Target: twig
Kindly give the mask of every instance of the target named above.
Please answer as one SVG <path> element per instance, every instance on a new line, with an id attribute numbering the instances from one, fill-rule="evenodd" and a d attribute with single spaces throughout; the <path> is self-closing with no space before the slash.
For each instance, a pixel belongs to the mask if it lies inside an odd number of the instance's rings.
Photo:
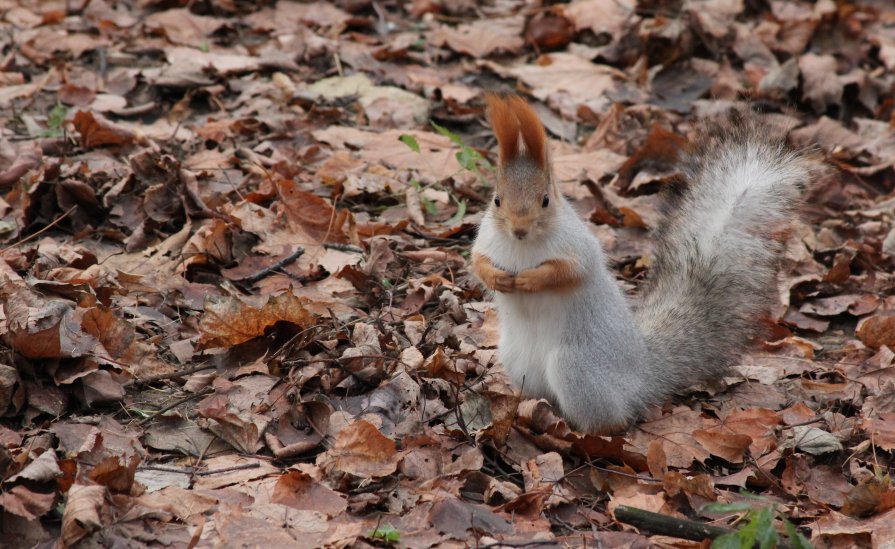
<path id="1" fill-rule="evenodd" d="M 73 206 L 46 226 L 33 234 L 14 243 L 0 250 L 0 254 L 1 254 L 13 248 L 31 240 L 52 228 L 68 216 L 71 212 L 75 210 L 77 206 Z"/>
<path id="2" fill-rule="evenodd" d="M 325 243 L 321 246 L 326 249 L 330 249 L 347 252 L 364 253 L 364 251 L 362 248 L 348 244 L 336 243 Z"/>
<path id="3" fill-rule="evenodd" d="M 151 376 L 145 378 L 135 379 L 131 380 L 124 384 L 124 387 L 134 386 L 132 385 L 140 386 L 164 380 L 171 379 L 195 373 L 201 371 L 215 368 L 217 366 L 206 364 L 184 370 Z"/>
<path id="4" fill-rule="evenodd" d="M 467 242 L 469 241 L 462 238 L 452 237 L 448 238 L 429 235 L 416 231 L 405 229 L 405 233 L 415 237 L 434 242 L 446 244 L 459 244 Z"/>
<path id="5" fill-rule="evenodd" d="M 304 252 L 303 248 L 299 247 L 290 255 L 272 264 L 253 275 L 240 279 L 239 282 L 250 284 L 256 283 L 272 273 L 279 270 L 298 259 Z"/>
<path id="6" fill-rule="evenodd" d="M 780 429 L 789 429 L 800 426 L 804 426 L 819 422 L 824 421 L 824 417 L 815 417 L 813 419 L 793 424 L 784 426 Z"/>
<path id="7" fill-rule="evenodd" d="M 528 547 L 552 545 L 553 546 L 562 546 L 557 540 L 535 540 L 537 541 L 521 542 L 508 542 L 500 541 L 478 546 L 478 549 L 487 549 L 501 547 L 509 547 L 513 548 L 522 547 Z"/>
<path id="8" fill-rule="evenodd" d="M 249 463 L 223 468 L 195 473 L 200 476 L 204 476 L 229 472 L 240 470 L 259 468 L 261 463 L 255 462 Z"/>
<path id="9" fill-rule="evenodd" d="M 158 465 L 146 465 L 138 467 L 138 470 L 152 470 L 189 475 L 205 476 L 240 470 L 259 468 L 261 465 L 257 462 L 253 462 L 229 467 L 204 471 L 196 471 L 194 467 L 187 467 L 183 468 Z"/>
<path id="10" fill-rule="evenodd" d="M 653 534 L 664 535 L 694 541 L 702 541 L 706 539 L 713 539 L 735 532 L 730 529 L 687 519 L 682 519 L 627 506 L 619 506 L 614 513 L 616 519 L 621 522 L 635 526 L 639 529 L 647 531 Z M 782 540 L 776 545 L 780 549 L 793 549 L 790 544 Z M 759 547 L 756 542 L 755 547 Z"/>
<path id="11" fill-rule="evenodd" d="M 686 519 L 682 519 L 627 506 L 619 506 L 614 513 L 616 519 L 621 522 L 629 524 L 654 534 L 665 535 L 687 540 L 700 541 L 707 539 L 713 539 L 734 532 L 726 528 Z"/>
<path id="12" fill-rule="evenodd" d="M 172 403 L 167 405 L 138 422 L 138 425 L 144 425 L 159 415 L 168 411 L 178 406 L 191 400 L 205 396 L 211 392 L 211 388 L 207 388 L 197 393 L 192 394 L 177 400 Z"/>

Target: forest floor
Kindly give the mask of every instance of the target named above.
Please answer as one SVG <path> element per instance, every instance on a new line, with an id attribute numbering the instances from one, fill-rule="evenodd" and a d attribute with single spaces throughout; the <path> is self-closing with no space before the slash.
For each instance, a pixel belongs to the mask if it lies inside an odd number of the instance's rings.
<path id="1" fill-rule="evenodd" d="M 551 547 L 707 547 L 626 518 L 624 506 L 738 531 L 715 544 L 734 548 L 784 535 L 791 547 L 892 547 L 895 542 L 895 291 L 895 74 L 895 10 L 889 0 L 847 2 L 778 0 L 578 0 L 568 3 L 456 0 L 288 2 L 230 0 L 0 1 L 0 522 L 3 547 Z M 496 358 L 497 317 L 490 298 L 468 272 L 469 246 L 492 190 L 495 142 L 483 113 L 484 91 L 515 92 L 531 101 L 547 127 L 557 180 L 610 255 L 621 285 L 633 295 L 648 269 L 661 189 L 677 176 L 672 159 L 699 117 L 726 112 L 743 99 L 769 123 L 790 129 L 793 144 L 818 147 L 832 169 L 807 192 L 804 212 L 789 231 L 768 341 L 758 342 L 728 375 L 654 409 L 623 436 L 603 437 L 573 432 L 547 403 L 517 396 Z"/>

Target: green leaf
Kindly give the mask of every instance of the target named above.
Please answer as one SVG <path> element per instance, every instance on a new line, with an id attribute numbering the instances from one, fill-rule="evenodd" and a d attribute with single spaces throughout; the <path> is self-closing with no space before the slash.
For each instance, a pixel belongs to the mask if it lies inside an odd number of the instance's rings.
<path id="1" fill-rule="evenodd" d="M 810 543 L 802 534 L 798 532 L 793 524 L 789 521 L 784 519 L 784 525 L 790 541 L 790 545 L 795 549 L 814 549 Z"/>
<path id="2" fill-rule="evenodd" d="M 389 279 L 385 278 L 384 277 L 381 281 L 383 288 L 388 289 L 386 290 L 393 288 L 393 284 Z"/>
<path id="3" fill-rule="evenodd" d="M 465 146 L 460 136 L 454 133 L 448 129 L 440 125 L 433 121 L 430 121 L 430 123 L 435 130 L 440 134 L 444 136 L 449 138 L 454 143 L 461 146 Z"/>
<path id="4" fill-rule="evenodd" d="M 437 215 L 438 211 L 437 207 L 433 201 L 421 195 L 420 197 L 421 201 L 425 208 L 427 213 L 431 215 Z"/>
<path id="5" fill-rule="evenodd" d="M 368 534 L 367 537 L 371 539 L 378 539 L 386 542 L 387 543 L 394 543 L 400 541 L 400 532 L 390 524 L 380 525 L 380 526 Z"/>
<path id="6" fill-rule="evenodd" d="M 475 156 L 475 151 L 467 147 L 464 147 L 456 153 L 456 159 L 461 166 L 468 171 L 475 171 L 476 167 Z"/>
<path id="7" fill-rule="evenodd" d="M 756 527 L 756 538 L 761 544 L 761 549 L 770 549 L 776 545 L 778 540 L 778 533 L 774 527 L 773 522 L 775 511 L 774 507 L 764 507 L 755 512 L 753 520 Z"/>
<path id="8" fill-rule="evenodd" d="M 452 226 L 457 224 L 461 222 L 466 213 L 467 207 L 466 201 L 460 200 L 458 201 L 452 194 L 452 197 L 457 205 L 457 210 L 455 214 L 448 220 L 447 225 Z"/>
<path id="9" fill-rule="evenodd" d="M 415 137 L 411 135 L 407 134 L 402 134 L 398 139 L 405 144 L 409 148 L 416 153 L 420 153 L 421 151 L 420 147 Z"/>
<path id="10" fill-rule="evenodd" d="M 62 129 L 68 109 L 59 103 L 58 103 L 49 111 L 47 118 L 47 128 L 43 133 L 44 137 L 62 137 Z"/>
<path id="11" fill-rule="evenodd" d="M 726 534 L 713 540 L 711 547 L 713 549 L 751 549 L 751 545 L 743 545 L 743 544 L 737 532 Z"/>
<path id="12" fill-rule="evenodd" d="M 760 549 L 771 549 L 776 546 L 778 539 L 778 535 L 773 525 L 774 510 L 773 507 L 764 507 L 753 511 L 749 515 L 749 523 L 747 524 L 738 531 L 738 535 L 742 536 L 743 540 L 747 540 L 751 544 L 758 542 Z"/>
<path id="13" fill-rule="evenodd" d="M 14 231 L 17 227 L 16 223 L 3 220 L 0 220 L 0 235 L 10 233 Z"/>
<path id="14" fill-rule="evenodd" d="M 745 512 L 752 510 L 753 506 L 751 503 L 743 502 L 737 502 L 733 503 L 711 503 L 704 505 L 700 508 L 700 513 L 706 513 L 728 514 Z"/>

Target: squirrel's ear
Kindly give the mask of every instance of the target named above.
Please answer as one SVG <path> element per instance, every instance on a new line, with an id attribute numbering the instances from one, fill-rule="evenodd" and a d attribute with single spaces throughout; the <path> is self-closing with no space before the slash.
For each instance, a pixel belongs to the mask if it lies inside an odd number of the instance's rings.
<path id="1" fill-rule="evenodd" d="M 523 99 L 517 96 L 512 96 L 507 101 L 512 112 L 517 120 L 527 155 L 543 170 L 547 170 L 547 147 L 545 130 L 538 116 L 531 106 Z"/>
<path id="2" fill-rule="evenodd" d="M 485 97 L 487 105 L 488 116 L 499 145 L 499 161 L 502 166 L 515 159 L 519 153 L 519 136 L 520 132 L 519 121 L 511 109 L 509 101 L 494 93 L 488 93 Z"/>

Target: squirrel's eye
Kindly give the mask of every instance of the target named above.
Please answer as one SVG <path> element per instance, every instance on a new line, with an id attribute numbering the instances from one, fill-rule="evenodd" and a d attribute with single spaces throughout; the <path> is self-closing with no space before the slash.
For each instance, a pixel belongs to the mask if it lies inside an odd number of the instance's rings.
<path id="1" fill-rule="evenodd" d="M 542 203 L 542 207 L 545 208 L 548 206 L 549 202 L 549 196 L 545 195 L 543 198 Z"/>
<path id="2" fill-rule="evenodd" d="M 499 196 L 496 196 L 495 194 L 494 201 L 495 206 L 499 208 L 501 203 Z"/>

